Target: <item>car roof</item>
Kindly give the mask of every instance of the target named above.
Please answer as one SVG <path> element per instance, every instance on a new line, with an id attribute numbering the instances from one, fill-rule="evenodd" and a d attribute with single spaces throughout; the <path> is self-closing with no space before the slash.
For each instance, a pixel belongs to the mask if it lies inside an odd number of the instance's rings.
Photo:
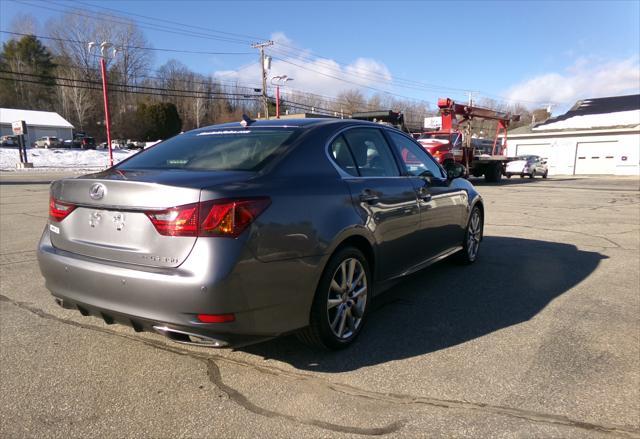
<path id="1" fill-rule="evenodd" d="M 250 128 L 309 128 L 317 126 L 342 125 L 346 126 L 351 125 L 373 126 L 380 127 L 381 124 L 361 120 L 351 119 L 325 118 L 302 118 L 298 119 L 284 119 L 256 120 L 249 125 Z M 249 128 L 244 126 L 239 122 L 232 122 L 223 124 L 213 125 L 190 131 L 188 132 L 195 134 L 212 130 L 227 129 L 244 129 Z"/>

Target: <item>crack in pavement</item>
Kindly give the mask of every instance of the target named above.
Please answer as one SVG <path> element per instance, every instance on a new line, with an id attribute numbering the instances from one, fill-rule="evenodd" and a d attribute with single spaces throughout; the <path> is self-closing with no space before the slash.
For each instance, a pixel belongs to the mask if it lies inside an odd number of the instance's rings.
<path id="1" fill-rule="evenodd" d="M 335 392 L 365 399 L 401 405 L 426 405 L 439 408 L 476 411 L 515 418 L 538 423 L 557 425 L 633 438 L 640 438 L 640 429 L 629 426 L 598 424 L 571 419 L 567 416 L 538 412 L 524 409 L 458 400 L 449 400 L 400 394 L 373 392 L 345 384 L 333 383 L 311 375 L 292 372 L 273 367 L 262 366 L 213 354 L 207 355 L 183 349 L 160 342 L 113 331 L 93 325 L 85 324 L 55 316 L 24 302 L 18 302 L 0 294 L 0 301 L 7 302 L 39 317 L 76 327 L 125 338 L 163 351 L 189 357 L 204 362 L 209 380 L 213 384 L 238 405 L 255 414 L 272 418 L 282 418 L 290 421 L 341 433 L 351 433 L 365 435 L 383 435 L 399 431 L 408 421 L 400 420 L 380 428 L 364 428 L 340 425 L 314 419 L 302 418 L 261 407 L 253 403 L 244 395 L 230 386 L 224 383 L 218 366 L 215 361 L 228 363 L 276 376 L 284 375 L 291 378 L 315 381 L 324 387 Z"/>
<path id="2" fill-rule="evenodd" d="M 223 382 L 219 369 L 214 360 L 223 361 L 251 368 L 260 371 L 260 369 L 250 364 L 231 360 L 215 355 L 210 356 L 189 351 L 155 341 L 119 333 L 93 325 L 83 324 L 72 320 L 61 318 L 43 311 L 26 303 L 15 301 L 5 296 L 0 294 L 0 301 L 9 303 L 19 308 L 32 313 L 39 317 L 75 327 L 99 332 L 124 338 L 167 352 L 189 357 L 203 362 L 207 368 L 207 375 L 211 383 L 227 395 L 229 399 L 248 411 L 258 415 L 270 418 L 282 418 L 293 422 L 317 427 L 327 430 L 343 433 L 350 433 L 371 436 L 384 435 L 397 431 L 406 424 L 407 420 L 400 420 L 382 427 L 365 428 L 335 424 L 315 419 L 304 418 L 263 408 L 253 403 L 244 395 Z"/>
<path id="3" fill-rule="evenodd" d="M 223 392 L 227 394 L 232 400 L 248 410 L 252 412 L 269 418 L 278 417 L 284 418 L 292 421 L 314 426 L 333 431 L 344 433 L 351 433 L 365 435 L 385 435 L 396 431 L 403 427 L 407 422 L 404 420 L 394 422 L 384 427 L 376 428 L 363 428 L 347 426 L 343 426 L 313 419 L 303 418 L 299 418 L 295 416 L 278 412 L 263 408 L 249 401 L 246 397 L 236 390 L 224 384 L 218 367 L 214 361 L 209 360 L 207 363 L 208 368 L 207 371 L 211 382 Z"/>

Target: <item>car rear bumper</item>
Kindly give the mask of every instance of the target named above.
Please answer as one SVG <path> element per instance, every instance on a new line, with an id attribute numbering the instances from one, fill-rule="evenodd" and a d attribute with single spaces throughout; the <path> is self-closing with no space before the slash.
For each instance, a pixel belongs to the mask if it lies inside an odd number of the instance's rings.
<path id="1" fill-rule="evenodd" d="M 220 341 L 219 345 L 237 345 L 283 334 L 307 325 L 311 303 L 320 274 L 321 257 L 307 258 L 264 263 L 257 260 L 250 255 L 243 254 L 231 263 L 232 253 L 220 264 L 211 264 L 205 256 L 209 250 L 207 240 L 198 240 L 187 260 L 179 268 L 157 269 L 112 263 L 59 250 L 52 246 L 48 229 L 42 235 L 38 250 L 38 262 L 48 288 L 62 307 L 78 309 L 82 314 L 97 316 L 109 323 L 122 323 L 139 330 L 163 333 L 177 341 L 187 341 L 173 336 L 180 331 Z M 235 321 L 222 323 L 202 323 L 197 320 L 197 314 L 225 314 L 234 313 Z"/>

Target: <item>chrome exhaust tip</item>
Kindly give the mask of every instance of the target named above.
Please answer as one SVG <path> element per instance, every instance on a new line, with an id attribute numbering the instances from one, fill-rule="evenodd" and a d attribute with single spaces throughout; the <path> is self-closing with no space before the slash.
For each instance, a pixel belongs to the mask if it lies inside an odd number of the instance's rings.
<path id="1" fill-rule="evenodd" d="M 164 326 L 152 326 L 155 332 L 166 337 L 175 342 L 184 344 L 208 347 L 214 347 L 218 348 L 225 347 L 229 345 L 227 342 L 202 335 L 175 329 Z"/>

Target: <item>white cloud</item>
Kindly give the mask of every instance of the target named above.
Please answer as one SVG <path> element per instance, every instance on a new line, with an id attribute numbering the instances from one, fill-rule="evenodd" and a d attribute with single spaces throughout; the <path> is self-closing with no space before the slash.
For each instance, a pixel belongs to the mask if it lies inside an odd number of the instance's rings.
<path id="1" fill-rule="evenodd" d="M 271 39 L 276 43 L 273 47 L 273 58 L 269 77 L 285 75 L 295 80 L 287 85 L 294 89 L 330 96 L 334 96 L 345 90 L 359 89 L 364 92 L 373 91 L 367 87 L 385 88 L 384 85 L 391 82 L 392 77 L 387 67 L 381 62 L 368 58 L 358 58 L 347 65 L 340 65 L 336 61 L 328 59 L 316 59 L 310 56 L 310 52 L 305 50 L 293 49 L 293 42 L 282 31 L 272 34 Z M 213 75 L 227 81 L 236 81 L 240 84 L 247 84 L 258 86 L 261 80 L 261 69 L 257 60 L 236 70 L 216 71 Z M 268 47 L 266 53 L 270 52 Z"/>
<path id="2" fill-rule="evenodd" d="M 508 100 L 516 102 L 564 103 L 571 104 L 580 99 L 640 93 L 640 60 L 638 55 L 622 60 L 604 62 L 587 58 L 580 58 L 562 73 L 552 72 L 534 77 L 524 81 L 512 87 L 504 94 Z"/>

